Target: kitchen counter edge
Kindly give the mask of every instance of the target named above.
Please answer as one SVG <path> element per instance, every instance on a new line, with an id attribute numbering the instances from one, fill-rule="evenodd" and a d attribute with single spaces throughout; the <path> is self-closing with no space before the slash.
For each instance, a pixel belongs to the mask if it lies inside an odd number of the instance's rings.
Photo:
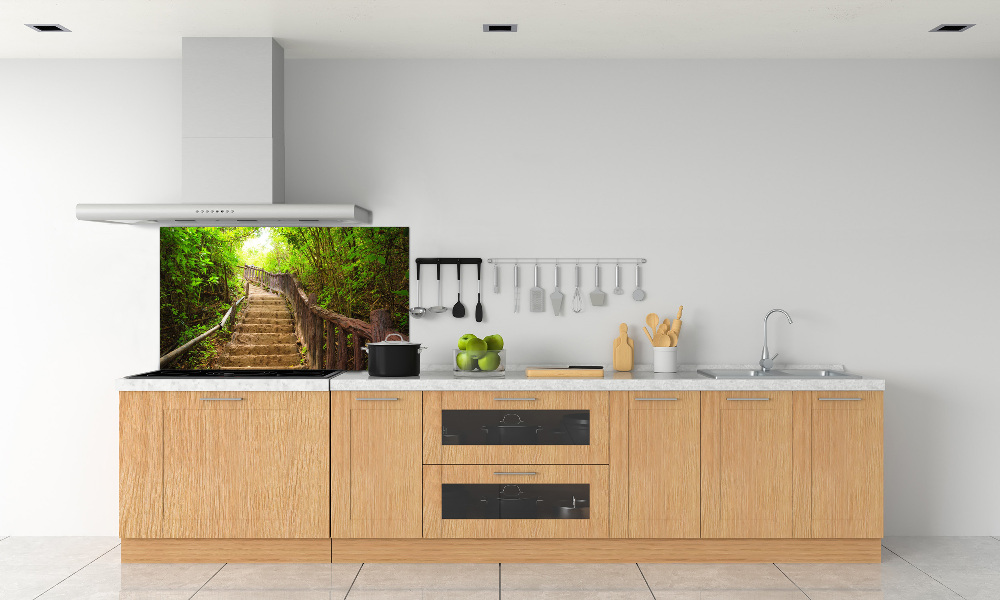
<path id="1" fill-rule="evenodd" d="M 607 370 L 604 378 L 526 378 L 523 373 L 509 373 L 504 378 L 455 378 L 450 371 L 427 372 L 418 378 L 370 378 L 366 372 L 346 372 L 333 379 L 307 380 L 282 379 L 276 380 L 248 379 L 244 380 L 184 379 L 118 379 L 117 384 L 118 391 L 590 391 L 884 391 L 886 380 L 869 378 L 855 379 L 711 379 L 689 372 L 666 374 L 648 372 L 620 373 Z"/>

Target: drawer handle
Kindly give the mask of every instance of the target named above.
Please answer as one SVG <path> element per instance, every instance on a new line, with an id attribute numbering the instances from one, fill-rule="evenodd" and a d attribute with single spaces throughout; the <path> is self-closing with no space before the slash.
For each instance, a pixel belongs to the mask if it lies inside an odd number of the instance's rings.
<path id="1" fill-rule="evenodd" d="M 241 401 L 244 399 L 240 397 L 224 397 L 226 398 L 218 397 L 201 397 L 200 400 L 203 401 Z"/>
<path id="2" fill-rule="evenodd" d="M 768 401 L 771 399 L 766 397 L 760 398 L 754 398 L 730 397 L 726 399 L 729 401 Z"/>
<path id="3" fill-rule="evenodd" d="M 635 398 L 636 401 L 678 401 L 678 398 L 674 397 L 647 397 L 649 398 L 643 397 L 645 398 Z"/>
<path id="4" fill-rule="evenodd" d="M 535 401 L 538 399 L 536 398 L 533 397 L 529 398 L 494 398 L 495 401 Z"/>
<path id="5" fill-rule="evenodd" d="M 522 475 L 526 476 L 533 475 L 537 475 L 537 472 L 494 472 L 493 475 Z"/>
<path id="6" fill-rule="evenodd" d="M 820 401 L 862 401 L 862 398 L 856 398 L 858 397 L 852 398 L 827 398 L 821 397 L 817 399 Z"/>
<path id="7" fill-rule="evenodd" d="M 362 398 L 356 398 L 357 401 L 397 401 L 400 399 L 397 397 L 366 397 Z"/>

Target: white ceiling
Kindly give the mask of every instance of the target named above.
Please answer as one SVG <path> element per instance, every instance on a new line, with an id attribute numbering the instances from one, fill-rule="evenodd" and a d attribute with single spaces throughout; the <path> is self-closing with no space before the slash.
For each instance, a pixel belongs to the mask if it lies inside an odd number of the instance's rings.
<path id="1" fill-rule="evenodd" d="M 268 36 L 277 38 L 286 50 L 286 58 L 1000 58 L 1000 0 L 274 0 L 0 0 L 0 58 L 179 58 L 182 36 Z M 943 23 L 977 23 L 965 33 L 928 33 L 929 29 Z M 39 33 L 24 27 L 24 23 L 59 23 L 73 33 Z M 482 33 L 483 23 L 518 23 L 518 33 Z"/>

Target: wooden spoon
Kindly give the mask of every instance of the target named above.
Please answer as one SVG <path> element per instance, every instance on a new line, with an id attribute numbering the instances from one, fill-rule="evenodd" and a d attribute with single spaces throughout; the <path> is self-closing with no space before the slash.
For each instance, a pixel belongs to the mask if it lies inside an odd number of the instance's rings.
<path id="1" fill-rule="evenodd" d="M 657 347 L 665 347 L 669 346 L 670 340 L 669 336 L 666 334 L 667 330 L 665 327 L 665 324 L 661 324 L 656 333 L 653 337 L 653 345 Z"/>
<path id="2" fill-rule="evenodd" d="M 649 313 L 646 317 L 645 323 L 650 327 L 651 331 L 656 332 L 659 324 L 659 317 L 654 313 Z"/>
<path id="3" fill-rule="evenodd" d="M 644 325 L 643 329 L 647 336 L 651 344 L 655 346 L 653 338 L 650 333 L 648 329 Z"/>

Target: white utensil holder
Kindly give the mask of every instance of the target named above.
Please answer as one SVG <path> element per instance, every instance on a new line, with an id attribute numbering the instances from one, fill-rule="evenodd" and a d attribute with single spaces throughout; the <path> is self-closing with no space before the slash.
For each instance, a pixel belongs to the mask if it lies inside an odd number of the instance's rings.
<path id="1" fill-rule="evenodd" d="M 659 373 L 677 373 L 677 347 L 653 347 L 653 371 Z"/>

